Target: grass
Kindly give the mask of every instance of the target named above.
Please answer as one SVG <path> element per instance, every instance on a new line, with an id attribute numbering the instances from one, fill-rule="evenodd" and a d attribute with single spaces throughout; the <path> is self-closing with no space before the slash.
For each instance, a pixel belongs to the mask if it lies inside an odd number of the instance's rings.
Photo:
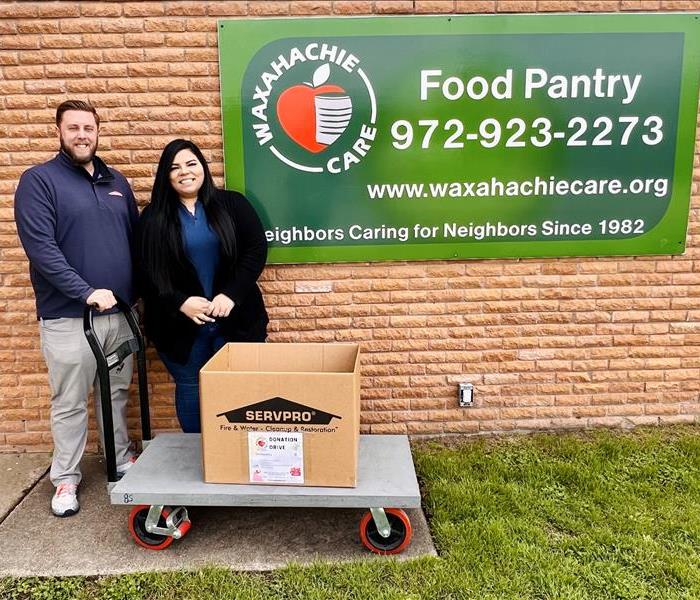
<path id="1" fill-rule="evenodd" d="M 343 565 L 317 564 L 307 567 L 295 565 L 266 574 L 242 574 L 214 567 L 193 572 L 143 574 L 100 578 L 0 578 L 0 598 L 61 600 L 182 599 L 377 599 L 476 599 L 483 600 L 566 599 L 700 599 L 700 426 L 637 430 L 631 433 L 605 431 L 586 434 L 567 434 L 414 445 L 414 456 L 433 535 L 441 557 L 409 561 L 375 560 Z"/>

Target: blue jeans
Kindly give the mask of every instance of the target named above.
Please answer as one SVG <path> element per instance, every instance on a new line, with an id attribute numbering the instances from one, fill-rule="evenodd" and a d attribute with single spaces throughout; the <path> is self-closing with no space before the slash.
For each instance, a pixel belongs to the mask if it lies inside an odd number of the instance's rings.
<path id="1" fill-rule="evenodd" d="M 174 379 L 176 387 L 175 398 L 177 416 L 182 430 L 186 433 L 201 433 L 199 394 L 199 372 L 203 365 L 226 343 L 216 323 L 208 323 L 201 326 L 193 345 L 186 363 L 182 364 L 175 362 L 165 354 L 159 352 L 159 356 Z"/>

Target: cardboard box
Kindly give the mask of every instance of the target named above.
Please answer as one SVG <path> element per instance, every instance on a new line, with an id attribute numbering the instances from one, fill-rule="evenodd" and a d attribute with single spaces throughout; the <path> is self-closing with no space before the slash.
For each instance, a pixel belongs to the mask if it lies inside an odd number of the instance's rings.
<path id="1" fill-rule="evenodd" d="M 359 346 L 355 344 L 231 343 L 223 347 L 200 371 L 200 391 L 204 480 L 213 483 L 251 483 L 316 486 L 355 487 L 357 473 L 360 407 Z"/>

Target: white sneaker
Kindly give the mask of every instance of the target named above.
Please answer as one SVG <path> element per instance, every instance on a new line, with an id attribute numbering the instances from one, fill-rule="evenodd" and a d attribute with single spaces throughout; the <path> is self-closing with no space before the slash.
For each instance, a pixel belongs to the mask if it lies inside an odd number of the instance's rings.
<path id="1" fill-rule="evenodd" d="M 117 466 L 117 476 L 120 480 L 132 466 L 136 462 L 137 458 L 136 456 L 131 456 L 126 463 Z"/>
<path id="2" fill-rule="evenodd" d="M 77 497 L 77 491 L 78 485 L 74 483 L 59 484 L 53 497 L 51 503 L 51 508 L 54 515 L 58 517 L 66 517 L 74 515 L 79 511 L 79 503 Z"/>

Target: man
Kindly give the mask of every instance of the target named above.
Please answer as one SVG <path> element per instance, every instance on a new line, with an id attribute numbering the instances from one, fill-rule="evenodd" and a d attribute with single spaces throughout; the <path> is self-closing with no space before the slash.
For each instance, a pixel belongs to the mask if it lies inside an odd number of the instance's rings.
<path id="1" fill-rule="evenodd" d="M 84 336 L 82 317 L 86 305 L 94 305 L 102 314 L 94 317 L 94 330 L 108 354 L 132 335 L 123 315 L 115 311 L 116 296 L 133 303 L 131 239 L 138 215 L 134 197 L 126 178 L 95 155 L 98 143 L 99 118 L 95 109 L 87 102 L 71 100 L 61 103 L 56 112 L 56 129 L 61 150 L 54 158 L 23 173 L 15 195 L 15 215 L 19 236 L 30 262 L 30 275 L 36 298 L 42 352 L 47 365 L 51 390 L 51 423 L 54 447 L 50 478 L 56 489 L 50 505 L 54 514 L 65 518 L 79 511 L 77 489 L 81 479 L 79 464 L 86 445 L 88 430 L 88 397 L 92 387 L 99 400 L 99 383 L 96 377 L 96 362 Z M 133 362 L 131 356 L 110 373 L 117 471 L 122 475 L 135 459 L 131 454 L 126 423 L 126 407 Z M 103 441 L 101 410 L 97 407 L 98 428 Z"/>

